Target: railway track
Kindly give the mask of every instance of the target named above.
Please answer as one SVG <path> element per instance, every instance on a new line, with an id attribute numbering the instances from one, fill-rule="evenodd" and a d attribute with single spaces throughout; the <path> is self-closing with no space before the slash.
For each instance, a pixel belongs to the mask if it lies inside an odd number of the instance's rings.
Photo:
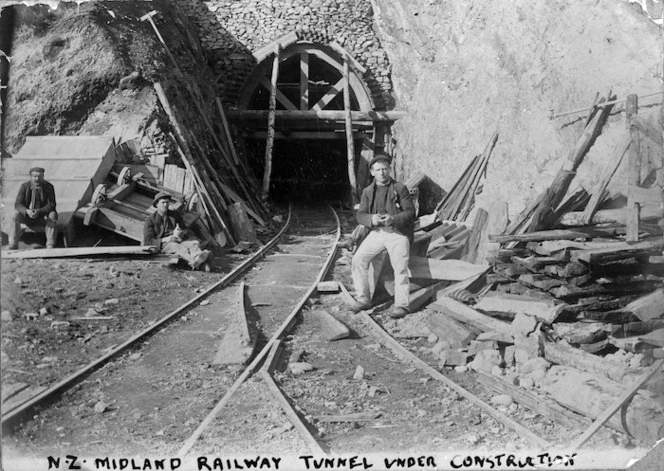
<path id="1" fill-rule="evenodd" d="M 176 456 L 184 460 L 205 457 L 228 456 L 262 453 L 296 456 L 322 456 L 330 454 L 417 452 L 506 446 L 523 450 L 555 450 L 584 429 L 586 422 L 570 420 L 563 424 L 516 403 L 498 407 L 491 404 L 492 392 L 467 374 L 448 371 L 444 374 L 423 359 L 432 345 L 425 339 L 403 334 L 398 341 L 386 332 L 400 325 L 386 315 L 388 303 L 356 316 L 341 308 L 343 293 L 331 295 L 316 294 L 316 285 L 325 278 L 349 282 L 349 254 L 337 253 L 341 225 L 336 213 L 299 209 L 275 240 L 282 238 L 278 246 L 267 247 L 243 263 L 236 275 L 230 274 L 159 321 L 158 332 L 141 331 L 129 342 L 116 352 L 88 365 L 77 379 L 68 378 L 52 388 L 52 396 L 43 396 L 6 416 L 15 423 L 41 408 L 41 412 L 24 421 L 8 452 L 44 457 L 75 449 L 77 456 Z M 253 350 L 245 365 L 227 362 L 226 334 L 234 329 L 241 306 L 245 307 Z M 324 309 L 351 328 L 351 336 L 338 342 L 325 339 L 319 317 L 311 314 Z M 242 276 L 242 284 L 230 286 Z"/>

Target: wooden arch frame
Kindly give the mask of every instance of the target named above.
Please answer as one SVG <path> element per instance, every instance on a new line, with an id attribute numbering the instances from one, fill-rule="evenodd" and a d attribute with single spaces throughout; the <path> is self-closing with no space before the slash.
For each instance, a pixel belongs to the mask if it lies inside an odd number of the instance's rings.
<path id="1" fill-rule="evenodd" d="M 328 103 L 343 91 L 344 57 L 345 51 L 339 46 L 333 47 L 301 41 L 287 46 L 279 53 L 279 61 L 283 62 L 296 55 L 300 55 L 300 103 L 292 103 L 277 87 L 276 98 L 287 110 L 293 111 L 300 110 L 323 110 Z M 310 55 L 315 57 L 326 63 L 339 72 L 341 78 L 336 84 L 332 84 L 330 88 L 323 98 L 314 104 L 308 102 L 308 67 Z M 271 86 L 269 76 L 273 64 L 272 55 L 268 55 L 261 60 L 245 83 L 239 95 L 238 106 L 239 110 L 247 110 L 251 99 L 257 87 L 263 84 L 269 91 Z M 362 78 L 357 73 L 354 67 L 348 73 L 350 90 L 359 104 L 359 111 L 370 111 L 374 109 L 374 102 L 370 91 Z M 351 62 L 356 62 L 348 56 Z"/>

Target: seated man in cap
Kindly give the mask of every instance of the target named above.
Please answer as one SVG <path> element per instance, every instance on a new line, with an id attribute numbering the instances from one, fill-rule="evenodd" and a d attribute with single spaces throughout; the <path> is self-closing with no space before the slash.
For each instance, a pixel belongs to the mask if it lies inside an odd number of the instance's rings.
<path id="1" fill-rule="evenodd" d="M 409 271 L 408 267 L 410 246 L 413 236 L 413 228 L 415 217 L 415 209 L 409 192 L 405 185 L 392 179 L 390 175 L 391 160 L 386 154 L 377 154 L 370 163 L 370 171 L 375 181 L 364 189 L 356 217 L 358 223 L 370 229 L 370 231 L 353 256 L 351 269 L 356 295 L 356 302 L 350 307 L 355 312 L 371 308 L 368 267 L 374 257 L 387 250 L 395 277 L 395 301 L 390 316 L 394 318 L 401 318 L 409 313 Z"/>
<path id="2" fill-rule="evenodd" d="M 197 269 L 206 262 L 210 254 L 210 250 L 202 250 L 197 239 L 189 238 L 185 224 L 180 214 L 169 209 L 169 205 L 171 198 L 169 193 L 161 192 L 154 197 L 153 206 L 158 209 L 147 218 L 144 226 L 143 245 L 154 245 L 158 251 L 167 254 L 175 254 L 187 261 L 192 269 Z"/>
<path id="3" fill-rule="evenodd" d="M 38 167 L 34 167 L 29 170 L 30 181 L 23 183 L 18 192 L 15 203 L 15 211 L 9 229 L 9 249 L 17 249 L 22 233 L 21 225 L 46 234 L 46 247 L 50 249 L 55 247 L 57 235 L 57 225 L 58 215 L 56 211 L 56 204 L 55 191 L 52 184 L 44 180 L 45 169 Z"/>

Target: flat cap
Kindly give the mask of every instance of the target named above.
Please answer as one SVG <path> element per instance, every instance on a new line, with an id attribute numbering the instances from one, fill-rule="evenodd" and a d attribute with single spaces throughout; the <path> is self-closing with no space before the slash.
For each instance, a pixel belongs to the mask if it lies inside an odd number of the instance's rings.
<path id="1" fill-rule="evenodd" d="M 45 173 L 45 169 L 41 167 L 33 167 L 29 170 L 29 174 L 31 174 L 34 172 Z"/>
<path id="2" fill-rule="evenodd" d="M 390 157 L 385 154 L 379 153 L 374 156 L 370 162 L 369 167 L 372 168 L 374 164 L 375 163 L 381 161 L 385 162 L 389 165 L 391 165 L 391 161 Z"/>
<path id="3" fill-rule="evenodd" d="M 163 199 L 166 199 L 171 200 L 171 195 L 168 193 L 163 191 L 158 193 L 154 197 L 152 205 L 156 207 L 158 202 Z"/>

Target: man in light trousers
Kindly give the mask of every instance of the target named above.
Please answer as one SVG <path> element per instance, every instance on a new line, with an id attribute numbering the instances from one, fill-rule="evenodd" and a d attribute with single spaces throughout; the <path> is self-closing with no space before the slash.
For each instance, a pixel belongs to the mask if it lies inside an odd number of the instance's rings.
<path id="1" fill-rule="evenodd" d="M 358 312 L 372 308 L 368 276 L 369 265 L 373 259 L 385 250 L 387 250 L 395 278 L 395 297 L 394 306 L 390 314 L 391 318 L 402 318 L 409 313 L 409 272 L 408 268 L 410 244 L 413 237 L 413 226 L 415 218 L 415 209 L 409 192 L 405 185 L 392 179 L 390 175 L 391 160 L 386 154 L 377 154 L 370 163 L 370 171 L 375 181 L 364 189 L 356 218 L 358 223 L 371 229 L 369 233 L 357 250 L 352 260 L 352 275 L 357 301 L 351 305 L 351 310 Z"/>

